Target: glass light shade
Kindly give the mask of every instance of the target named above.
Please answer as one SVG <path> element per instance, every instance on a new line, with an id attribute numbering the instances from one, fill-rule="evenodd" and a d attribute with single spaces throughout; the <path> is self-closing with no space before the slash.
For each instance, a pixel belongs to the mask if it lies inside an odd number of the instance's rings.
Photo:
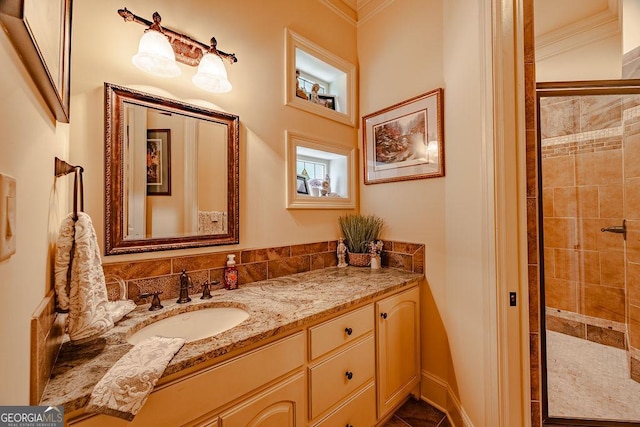
<path id="1" fill-rule="evenodd" d="M 198 67 L 198 71 L 192 80 L 195 85 L 203 90 L 215 93 L 225 93 L 231 91 L 232 87 L 231 83 L 228 80 L 226 70 L 221 58 L 217 55 L 210 53 L 206 53 L 201 59 Z"/>
<path id="2" fill-rule="evenodd" d="M 175 60 L 175 54 L 167 38 L 159 32 L 154 30 L 147 30 L 140 39 L 138 53 L 132 57 L 132 61 L 138 68 L 151 74 L 162 77 L 175 77 L 180 75 L 181 71 Z"/>

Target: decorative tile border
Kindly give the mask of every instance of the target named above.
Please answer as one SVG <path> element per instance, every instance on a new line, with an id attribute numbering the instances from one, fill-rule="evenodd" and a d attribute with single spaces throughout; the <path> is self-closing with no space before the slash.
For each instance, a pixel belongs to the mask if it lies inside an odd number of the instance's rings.
<path id="1" fill-rule="evenodd" d="M 623 126 L 617 126 L 609 128 L 590 131 L 556 137 L 548 138 L 542 140 L 542 147 L 565 144 L 575 142 L 591 142 L 595 140 L 616 137 L 621 137 L 623 133 Z"/>
<path id="2" fill-rule="evenodd" d="M 594 152 L 621 149 L 622 147 L 622 137 L 608 137 L 606 138 L 584 141 L 574 141 L 562 144 L 548 145 L 543 145 L 541 149 L 542 158 L 560 157 L 565 156 L 590 152 Z"/>
<path id="3" fill-rule="evenodd" d="M 628 344 L 627 329 L 626 324 L 558 309 L 546 307 L 546 328 L 550 330 L 605 345 L 629 351 L 632 350 Z"/>

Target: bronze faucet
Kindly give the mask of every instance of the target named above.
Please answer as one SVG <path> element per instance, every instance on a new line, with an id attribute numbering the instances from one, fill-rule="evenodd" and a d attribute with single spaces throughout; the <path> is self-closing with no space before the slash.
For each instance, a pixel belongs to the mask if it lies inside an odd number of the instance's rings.
<path id="1" fill-rule="evenodd" d="M 155 292 L 150 292 L 141 294 L 140 293 L 139 298 L 146 298 L 152 296 L 152 301 L 150 306 L 149 311 L 154 311 L 159 310 L 163 308 L 160 301 L 159 295 L 163 293 L 162 291 L 153 291 Z"/>
<path id="2" fill-rule="evenodd" d="M 189 296 L 189 288 L 193 286 L 191 278 L 187 274 L 184 268 L 180 277 L 180 294 L 179 298 L 176 302 L 180 304 L 190 302 L 191 298 Z"/>
<path id="3" fill-rule="evenodd" d="M 201 297 L 201 299 L 208 299 L 212 298 L 212 296 L 210 292 L 210 286 L 213 285 L 220 283 L 218 282 L 220 281 L 214 280 L 210 282 L 207 279 L 203 284 L 203 293 Z"/>

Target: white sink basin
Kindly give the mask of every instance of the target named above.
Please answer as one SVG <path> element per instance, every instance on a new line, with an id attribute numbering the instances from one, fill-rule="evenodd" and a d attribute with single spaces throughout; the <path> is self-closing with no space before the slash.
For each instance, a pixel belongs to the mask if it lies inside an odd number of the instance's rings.
<path id="1" fill-rule="evenodd" d="M 179 314 L 160 320 L 142 328 L 126 340 L 134 345 L 143 340 L 152 336 L 157 335 L 165 337 L 178 337 L 186 339 L 187 342 L 195 341 L 215 335 L 225 331 L 239 324 L 249 317 L 249 313 L 242 309 L 233 307 L 213 307 Z"/>

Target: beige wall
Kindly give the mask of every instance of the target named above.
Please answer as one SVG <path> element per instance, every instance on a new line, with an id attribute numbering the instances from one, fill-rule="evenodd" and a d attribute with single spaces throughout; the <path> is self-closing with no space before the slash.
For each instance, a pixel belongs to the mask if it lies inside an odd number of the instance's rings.
<path id="1" fill-rule="evenodd" d="M 622 54 L 627 53 L 640 45 L 640 30 L 637 24 L 640 17 L 640 2 L 633 0 L 622 0 L 623 20 L 622 24 L 623 40 L 623 47 Z"/>
<path id="2" fill-rule="evenodd" d="M 17 190 L 17 230 L 16 253 L 8 260 L 0 261 L 0 286 L 2 293 L 0 300 L 0 336 L 2 343 L 0 354 L 0 404 L 28 404 L 29 390 L 30 333 L 30 317 L 50 286 L 50 265 L 48 261 L 48 226 L 50 215 L 54 218 L 52 222 L 58 224 L 62 218 L 50 199 L 54 181 L 53 167 L 55 155 L 64 157 L 68 144 L 68 125 L 56 124 L 50 115 L 4 31 L 0 31 L 0 91 L 2 98 L 0 105 L 0 172 L 16 178 Z M 61 200 L 66 200 L 68 192 L 63 180 L 58 186 Z"/>
<path id="3" fill-rule="evenodd" d="M 481 161 L 482 157 L 482 117 L 481 90 L 484 83 L 481 79 L 481 20 L 483 15 L 478 5 L 463 1 L 408 0 L 393 3 L 384 9 L 384 15 L 377 15 L 358 27 L 358 42 L 360 67 L 360 114 L 365 115 L 438 87 L 444 87 L 446 177 L 366 186 L 361 186 L 361 210 L 366 213 L 375 213 L 387 219 L 389 236 L 394 239 L 406 239 L 426 244 L 426 273 L 428 284 L 422 298 L 423 320 L 422 365 L 427 377 L 447 384 L 454 391 L 471 422 L 479 427 L 485 423 L 485 395 L 485 341 L 483 297 L 483 213 Z M 437 392 L 427 386 L 422 392 L 429 398 L 438 400 Z"/>
<path id="4" fill-rule="evenodd" d="M 287 26 L 299 34 L 352 63 L 356 63 L 356 29 L 317 0 L 256 2 L 248 0 L 223 3 L 200 0 L 181 1 L 179 8 L 172 0 L 143 1 L 129 6 L 132 12 L 149 20 L 154 11 L 161 13 L 163 25 L 204 41 L 215 35 L 220 50 L 237 53 L 238 63 L 226 67 L 234 90 L 227 94 L 210 94 L 197 89 L 190 80 L 197 69 L 181 65 L 182 76 L 172 79 L 156 78 L 137 69 L 130 62 L 145 27 L 134 23 L 125 23 L 117 13 L 117 6 L 107 2 L 75 2 L 74 7 L 72 90 L 71 161 L 83 164 L 86 170 L 86 191 L 93 196 L 87 199 L 86 210 L 93 217 L 101 247 L 103 235 L 104 188 L 103 179 L 103 83 L 108 82 L 124 86 L 143 85 L 158 87 L 184 100 L 199 100 L 239 116 L 241 125 L 240 134 L 240 247 L 263 247 L 325 240 L 338 237 L 337 218 L 344 211 L 332 210 L 285 210 L 285 129 L 321 136 L 343 147 L 352 148 L 356 142 L 357 129 L 284 105 L 284 30 Z M 171 255 L 166 253 L 105 257 L 102 262 L 107 263 L 129 259 L 150 258 Z M 224 248 L 183 250 L 184 254 L 210 252 Z M 96 25 L 94 16 L 101 16 L 100 25 Z"/>
<path id="5" fill-rule="evenodd" d="M 48 114 L 22 64 L 4 32 L 0 32 L 0 91 L 2 98 L 0 105 L 0 172 L 17 177 L 18 238 L 16 255 L 0 264 L 0 283 L 3 293 L 0 303 L 0 336 L 3 341 L 0 363 L 0 404 L 29 404 L 29 318 L 50 287 L 48 253 L 49 196 L 53 183 L 53 164 L 55 155 L 85 168 L 85 210 L 92 218 L 102 248 L 104 223 L 104 82 L 127 86 L 142 85 L 159 87 L 182 99 L 198 99 L 240 116 L 240 152 L 241 186 L 240 190 L 241 248 L 266 247 L 338 238 L 337 218 L 344 210 L 289 211 L 285 209 L 285 129 L 320 136 L 350 149 L 356 142 L 356 129 L 284 105 L 284 27 L 289 26 L 296 32 L 350 62 L 356 63 L 356 28 L 316 0 L 271 0 L 265 3 L 246 0 L 222 3 L 205 0 L 186 0 L 179 3 L 169 0 L 137 1 L 129 6 L 133 12 L 148 19 L 157 10 L 163 17 L 163 24 L 204 41 L 215 35 L 222 50 L 236 53 L 240 61 L 227 69 L 234 91 L 223 95 L 206 94 L 193 86 L 190 79 L 196 69 L 181 65 L 183 76 L 168 80 L 153 77 L 140 71 L 130 63 L 144 28 L 139 24 L 125 23 L 116 11 L 119 6 L 109 2 L 74 1 L 73 18 L 71 108 L 71 125 L 56 124 Z M 104 263 L 133 259 L 171 256 L 170 252 L 104 257 Z M 70 209 L 68 187 L 71 177 L 61 178 L 60 211 L 66 213 Z M 181 255 L 232 249 L 228 246 L 223 248 L 184 250 Z M 61 219 L 59 214 L 51 228 L 56 231 Z"/>
<path id="6" fill-rule="evenodd" d="M 1 337 L 16 345 L 3 346 L 0 378 L 9 378 L 0 389 L 0 403 L 28 403 L 28 319 L 49 285 L 47 277 L 47 215 L 53 155 L 69 148 L 68 161 L 85 166 L 86 211 L 91 215 L 103 247 L 104 207 L 103 160 L 103 83 L 157 86 L 183 99 L 202 99 L 240 116 L 241 126 L 241 248 L 273 246 L 325 240 L 338 236 L 337 219 L 341 210 L 291 211 L 285 210 L 285 129 L 321 136 L 347 148 L 361 145 L 355 129 L 284 105 L 284 27 L 289 26 L 292 30 L 360 67 L 359 117 L 438 87 L 444 87 L 446 178 L 360 186 L 361 211 L 382 216 L 387 224 L 384 238 L 426 244 L 427 281 L 422 298 L 423 371 L 451 387 L 473 425 L 485 425 L 485 329 L 483 250 L 482 152 L 481 39 L 480 21 L 483 16 L 478 4 L 457 0 L 405 0 L 392 2 L 380 13 L 356 28 L 315 0 L 234 1 L 212 11 L 207 0 L 161 1 L 137 1 L 132 12 L 147 18 L 157 9 L 165 25 L 188 33 L 202 41 L 215 34 L 221 50 L 237 53 L 240 62 L 227 68 L 234 90 L 226 95 L 205 95 L 189 82 L 195 70 L 182 66 L 184 76 L 169 80 L 152 77 L 134 68 L 130 61 L 144 27 L 122 21 L 112 3 L 79 1 L 74 3 L 71 126 L 54 126 L 39 104 L 34 92 L 4 34 L 0 35 L 0 54 L 11 61 L 0 65 L 3 123 L 30 123 L 15 129 L 0 128 L 0 170 L 17 177 L 20 212 L 18 254 L 8 262 L 0 263 L 1 284 L 7 291 L 0 303 Z M 105 257 L 104 262 L 171 256 L 166 252 Z M 231 248 L 182 250 L 183 255 Z"/>
<path id="7" fill-rule="evenodd" d="M 620 35 L 616 35 L 562 53 L 545 59 L 536 61 L 536 78 L 538 82 L 561 81 L 592 80 L 608 80 L 621 78 L 622 50 L 622 41 Z"/>

